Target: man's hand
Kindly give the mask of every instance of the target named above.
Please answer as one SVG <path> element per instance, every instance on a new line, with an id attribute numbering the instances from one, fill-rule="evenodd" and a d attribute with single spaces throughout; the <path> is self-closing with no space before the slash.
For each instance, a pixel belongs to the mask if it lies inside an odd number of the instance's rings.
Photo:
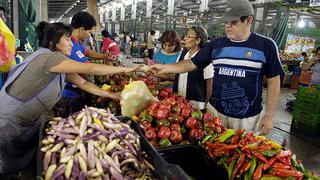
<path id="1" fill-rule="evenodd" d="M 134 72 L 140 69 L 143 65 L 135 65 L 135 66 L 128 68 L 127 67 L 125 72 L 127 73 Z"/>
<path id="2" fill-rule="evenodd" d="M 271 129 L 272 131 L 273 125 L 272 116 L 264 115 L 261 120 L 258 130 L 264 134 L 268 134 L 270 131 Z"/>
<path id="3" fill-rule="evenodd" d="M 153 65 L 152 65 L 149 67 L 150 71 L 151 71 L 157 75 L 165 74 L 164 70 L 165 72 L 165 65 L 161 64 L 155 64 Z"/>

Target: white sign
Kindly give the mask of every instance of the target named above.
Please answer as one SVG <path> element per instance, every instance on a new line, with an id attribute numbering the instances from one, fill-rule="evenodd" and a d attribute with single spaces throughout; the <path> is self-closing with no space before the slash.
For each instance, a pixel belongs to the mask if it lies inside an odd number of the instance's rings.
<path id="1" fill-rule="evenodd" d="M 120 20 L 123 21 L 125 20 L 125 6 L 121 6 L 120 10 L 121 12 Z"/>
<path id="2" fill-rule="evenodd" d="M 147 0 L 146 7 L 146 18 L 150 18 L 151 16 L 152 2 L 152 0 Z"/>
<path id="3" fill-rule="evenodd" d="M 310 5 L 311 7 L 320 6 L 320 0 L 310 0 Z"/>
<path id="4" fill-rule="evenodd" d="M 131 19 L 134 20 L 136 19 L 136 14 L 137 4 L 137 0 L 133 0 L 132 8 L 131 15 Z"/>
<path id="5" fill-rule="evenodd" d="M 174 13 L 174 0 L 168 0 L 168 7 L 167 14 L 169 15 L 173 15 Z"/>

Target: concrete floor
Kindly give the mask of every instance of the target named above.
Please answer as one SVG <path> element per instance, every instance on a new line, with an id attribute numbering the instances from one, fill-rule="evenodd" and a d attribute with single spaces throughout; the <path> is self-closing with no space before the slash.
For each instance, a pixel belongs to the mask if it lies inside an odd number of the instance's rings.
<path id="1" fill-rule="evenodd" d="M 297 155 L 297 158 L 302 160 L 305 168 L 315 172 L 315 173 L 320 174 L 320 136 L 313 136 L 299 132 L 291 131 L 292 113 L 286 110 L 286 103 L 288 99 L 294 99 L 293 93 L 296 93 L 296 91 L 284 88 L 282 88 L 279 102 L 278 106 L 277 111 L 274 118 L 274 129 L 266 136 L 271 139 L 281 144 L 285 140 L 287 144 L 287 148 Z M 265 89 L 263 94 L 264 98 L 264 105 L 265 103 L 266 91 Z"/>

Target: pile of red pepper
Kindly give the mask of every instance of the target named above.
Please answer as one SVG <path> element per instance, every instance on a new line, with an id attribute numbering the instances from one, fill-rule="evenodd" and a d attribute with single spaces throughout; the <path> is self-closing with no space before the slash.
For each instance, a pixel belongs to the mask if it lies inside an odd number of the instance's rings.
<path id="1" fill-rule="evenodd" d="M 159 102 L 155 102 L 137 116 L 133 116 L 132 118 L 137 121 L 141 123 L 144 130 L 146 138 L 156 147 L 164 147 L 169 146 L 173 144 L 183 144 L 187 143 L 191 141 L 205 142 L 211 139 L 212 142 L 215 137 L 215 135 L 224 131 L 224 128 L 221 124 L 220 119 L 214 118 L 211 114 L 207 113 L 203 113 L 198 110 L 193 110 L 188 100 L 185 99 L 185 97 L 177 95 L 167 88 L 164 88 L 161 98 L 163 98 L 163 100 Z M 163 95 L 165 91 L 165 98 Z"/>
<path id="2" fill-rule="evenodd" d="M 218 164 L 223 165 L 227 170 L 229 179 L 251 179 L 255 180 L 262 179 L 266 180 L 269 179 L 279 179 L 283 178 L 294 179 L 303 179 L 303 175 L 304 169 L 301 161 L 297 161 L 295 155 L 292 154 L 290 150 L 283 150 L 280 145 L 262 136 L 256 136 L 251 132 L 246 133 L 244 130 L 238 130 L 228 129 L 212 142 L 208 142 L 204 145 L 207 150 L 209 156 L 217 160 Z"/>

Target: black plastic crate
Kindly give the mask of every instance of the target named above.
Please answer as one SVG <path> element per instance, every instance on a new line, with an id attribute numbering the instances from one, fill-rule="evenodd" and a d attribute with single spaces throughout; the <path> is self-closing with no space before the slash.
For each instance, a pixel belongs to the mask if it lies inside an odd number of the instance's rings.
<path id="1" fill-rule="evenodd" d="M 201 151 L 199 147 L 191 144 L 186 145 L 176 145 L 164 148 L 159 148 L 157 149 L 161 156 L 169 163 L 178 165 L 192 178 L 199 180 L 206 180 L 217 179 L 221 180 L 228 179 L 227 173 L 225 169 L 217 164 L 214 160 L 211 159 L 206 156 L 204 151 Z"/>
<path id="2" fill-rule="evenodd" d="M 167 163 L 160 155 L 153 146 L 149 143 L 145 137 L 141 135 L 141 128 L 140 128 L 138 123 L 131 121 L 131 117 L 121 116 L 117 116 L 117 118 L 121 121 L 128 123 L 139 135 L 141 137 L 140 141 L 142 150 L 146 152 L 149 158 L 149 162 L 152 164 L 155 169 L 154 174 L 157 179 L 164 180 L 185 180 L 189 179 L 188 175 L 177 165 Z M 40 150 L 41 144 L 41 140 L 43 139 L 44 135 L 44 131 L 47 126 L 47 122 L 46 124 L 45 122 L 40 130 L 40 138 L 38 151 L 37 156 L 37 176 L 41 178 L 43 169 L 42 170 L 43 162 L 43 154 Z"/>

